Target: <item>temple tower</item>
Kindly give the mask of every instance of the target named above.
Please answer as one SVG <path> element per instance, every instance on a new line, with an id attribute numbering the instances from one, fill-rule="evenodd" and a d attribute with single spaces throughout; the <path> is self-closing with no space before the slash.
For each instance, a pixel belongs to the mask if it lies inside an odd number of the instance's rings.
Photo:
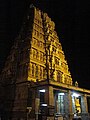
<path id="1" fill-rule="evenodd" d="M 65 58 L 64 51 L 62 50 L 62 46 L 60 42 L 60 40 L 55 29 L 55 24 L 48 15 L 32 5 L 31 5 L 27 15 L 26 16 L 21 29 L 19 36 L 16 38 L 9 55 L 7 58 L 6 62 L 1 74 L 0 79 L 1 77 L 1 82 L 3 85 L 2 92 L 3 90 L 3 97 L 1 98 L 3 102 L 2 105 L 4 106 L 0 108 L 0 110 L 4 112 L 2 112 L 1 117 L 7 120 L 7 119 L 18 120 L 27 120 L 31 119 L 33 120 L 37 119 L 42 120 L 48 120 L 46 119 L 54 120 L 55 115 L 59 115 L 59 118 L 62 119 L 65 117 L 69 120 L 73 119 L 72 92 L 73 90 L 77 91 L 77 90 L 82 92 L 81 88 L 80 91 L 78 87 L 79 86 L 73 86 L 72 78 L 69 69 L 67 61 Z M 86 113 L 88 112 L 86 109 Z"/>

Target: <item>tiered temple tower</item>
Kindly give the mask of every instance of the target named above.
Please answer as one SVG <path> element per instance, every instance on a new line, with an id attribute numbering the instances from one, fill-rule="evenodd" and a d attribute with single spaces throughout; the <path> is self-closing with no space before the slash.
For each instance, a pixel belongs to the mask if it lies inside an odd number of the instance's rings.
<path id="1" fill-rule="evenodd" d="M 30 51 L 30 60 L 28 68 L 28 78 L 29 82 L 31 80 L 35 82 L 37 80 L 41 81 L 47 79 L 52 79 L 60 83 L 62 83 L 72 85 L 72 80 L 68 67 L 67 61 L 65 60 L 65 56 L 63 51 L 62 48 L 61 43 L 59 43 L 59 39 L 55 30 L 55 23 L 52 21 L 51 20 L 46 13 L 41 12 L 40 10 L 35 8 L 34 13 L 33 26 L 32 33 L 32 37 L 30 42 L 31 46 Z"/>
<path id="2" fill-rule="evenodd" d="M 64 52 L 63 52 L 61 43 L 59 42 L 60 40 L 55 29 L 55 24 L 47 14 L 41 11 L 37 8 L 33 6 L 30 6 L 30 8 L 28 14 L 27 14 L 22 27 L 19 35 L 15 40 L 14 44 L 11 49 L 10 54 L 7 58 L 6 62 L 1 74 L 1 86 L 3 86 L 4 87 L 0 87 L 2 92 L 0 96 L 1 100 L 1 104 L 2 104 L 0 108 L 1 112 L 1 118 L 8 119 L 17 120 L 32 120 L 37 119 L 42 120 L 47 119 L 54 120 L 54 117 L 58 114 L 62 120 L 65 116 L 66 117 L 70 120 L 73 118 L 73 113 L 78 111 L 77 110 L 81 113 L 81 106 L 82 108 L 81 101 L 85 102 L 85 106 L 83 108 L 85 114 L 87 114 L 88 113 L 87 106 L 86 98 L 90 95 L 90 91 L 88 90 L 84 90 L 80 88 L 77 86 L 73 86 L 72 78 L 68 67 L 67 61 L 65 58 Z M 74 96 L 73 98 L 73 91 L 79 92 L 79 97 Z M 80 96 L 85 96 L 83 97 L 79 98 L 81 97 Z"/>

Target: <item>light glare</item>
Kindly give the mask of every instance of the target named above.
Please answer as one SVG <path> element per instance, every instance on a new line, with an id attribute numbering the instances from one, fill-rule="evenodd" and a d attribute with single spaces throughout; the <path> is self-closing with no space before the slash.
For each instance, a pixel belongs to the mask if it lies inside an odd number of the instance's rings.
<path id="1" fill-rule="evenodd" d="M 47 106 L 47 104 L 43 104 L 40 106 Z"/>
<path id="2" fill-rule="evenodd" d="M 80 95 L 76 93 L 73 93 L 72 96 L 75 97 L 79 97 Z"/>
<path id="3" fill-rule="evenodd" d="M 59 93 L 59 95 L 66 95 L 63 93 Z"/>
<path id="4" fill-rule="evenodd" d="M 41 89 L 43 90 L 39 90 L 39 92 L 45 92 L 45 89 Z"/>

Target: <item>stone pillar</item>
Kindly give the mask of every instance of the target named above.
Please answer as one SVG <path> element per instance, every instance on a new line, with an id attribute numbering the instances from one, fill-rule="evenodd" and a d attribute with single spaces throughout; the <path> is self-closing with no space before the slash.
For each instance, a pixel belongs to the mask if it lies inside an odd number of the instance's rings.
<path id="1" fill-rule="evenodd" d="M 82 113 L 88 113 L 87 100 L 87 99 L 86 95 L 82 95 L 84 96 L 81 96 L 81 105 Z"/>
<path id="2" fill-rule="evenodd" d="M 54 120 L 54 108 L 55 110 L 54 103 L 54 97 L 53 88 L 54 87 L 50 86 L 48 88 L 48 99 L 49 97 L 48 102 L 48 115 L 50 116 L 47 116 L 47 120 Z"/>
<path id="3" fill-rule="evenodd" d="M 55 113 L 59 113 L 59 109 L 58 111 L 59 108 L 58 101 L 58 93 L 56 91 L 55 96 Z"/>
<path id="4" fill-rule="evenodd" d="M 53 106 L 54 106 L 54 98 L 53 87 L 51 86 L 50 85 L 48 90 L 49 94 L 49 99 L 48 103 L 49 101 L 48 105 Z"/>
<path id="5" fill-rule="evenodd" d="M 64 102 L 65 107 L 64 105 L 65 108 L 65 112 L 66 116 L 69 120 L 72 120 L 73 116 L 72 107 L 72 100 L 71 91 L 67 91 L 69 92 L 65 93 L 64 100 L 65 104 Z"/>
<path id="6" fill-rule="evenodd" d="M 40 93 L 38 88 L 36 88 L 35 91 L 35 120 L 36 120 L 40 119 L 37 117 L 39 117 L 40 107 Z"/>
<path id="7" fill-rule="evenodd" d="M 82 114 L 81 112 L 82 120 L 89 120 L 90 119 L 88 115 L 88 107 L 87 100 L 87 96 L 84 94 L 85 95 L 81 96 L 81 106 Z"/>
<path id="8" fill-rule="evenodd" d="M 72 110 L 73 114 L 76 113 L 75 104 L 75 97 L 73 95 L 72 100 Z"/>
<path id="9" fill-rule="evenodd" d="M 68 94 L 69 98 L 69 116 L 70 118 L 68 119 L 72 120 L 73 116 L 72 105 L 72 94 L 70 90 L 69 92 L 69 96 Z"/>
<path id="10" fill-rule="evenodd" d="M 60 108 L 58 100 L 56 100 L 56 113 L 59 114 L 60 114 Z"/>

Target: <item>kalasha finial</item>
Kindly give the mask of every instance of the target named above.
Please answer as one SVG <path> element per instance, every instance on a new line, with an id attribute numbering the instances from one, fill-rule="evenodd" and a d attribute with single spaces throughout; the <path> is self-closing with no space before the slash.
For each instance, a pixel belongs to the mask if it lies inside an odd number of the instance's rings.
<path id="1" fill-rule="evenodd" d="M 77 88 L 78 86 L 78 82 L 76 80 L 75 85 Z"/>

